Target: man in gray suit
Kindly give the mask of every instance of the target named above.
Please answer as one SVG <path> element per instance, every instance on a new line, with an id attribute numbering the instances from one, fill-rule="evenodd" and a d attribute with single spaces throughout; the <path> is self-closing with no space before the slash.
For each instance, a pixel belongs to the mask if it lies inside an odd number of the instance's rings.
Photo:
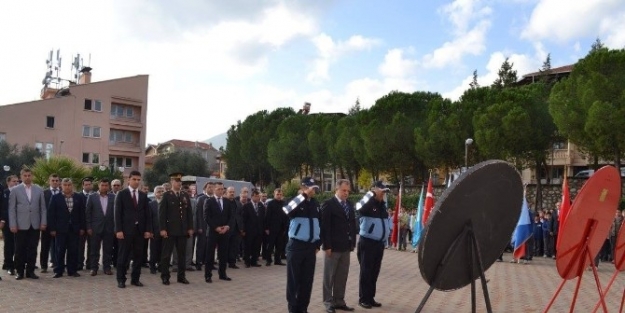
<path id="1" fill-rule="evenodd" d="M 96 276 L 99 268 L 98 263 L 100 259 L 100 249 L 102 246 L 102 262 L 105 275 L 112 275 L 111 267 L 112 257 L 111 259 L 114 236 L 114 205 L 115 195 L 108 192 L 110 188 L 108 179 L 104 178 L 99 181 L 98 193 L 94 193 L 88 196 L 86 207 L 86 224 L 87 232 L 90 238 L 91 246 L 91 253 L 89 259 L 90 260 L 91 276 Z"/>
<path id="2" fill-rule="evenodd" d="M 38 247 L 40 231 L 45 231 L 47 223 L 47 212 L 43 190 L 39 186 L 32 184 L 32 172 L 28 169 L 22 169 L 20 173 L 23 183 L 17 186 L 12 189 L 9 198 L 9 221 L 10 231 L 15 234 L 15 256 L 16 280 L 20 280 L 24 278 L 25 264 L 26 266 L 26 277 L 33 279 L 40 278 L 34 273 Z"/>

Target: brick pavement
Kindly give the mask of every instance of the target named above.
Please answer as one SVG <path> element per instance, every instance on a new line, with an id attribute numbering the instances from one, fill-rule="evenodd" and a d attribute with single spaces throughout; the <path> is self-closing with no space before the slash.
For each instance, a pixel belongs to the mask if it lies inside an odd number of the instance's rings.
<path id="1" fill-rule="evenodd" d="M 51 274 L 41 274 L 41 279 L 16 281 L 4 272 L 0 273 L 0 312 L 109 312 L 113 311 L 128 312 L 286 312 L 285 287 L 286 279 L 284 266 L 263 267 L 259 268 L 228 270 L 228 275 L 233 278 L 233 282 L 224 282 L 216 279 L 211 285 L 203 282 L 203 272 L 189 272 L 187 276 L 192 284 L 188 285 L 173 283 L 169 286 L 162 285 L 158 276 L 149 274 L 144 268 L 141 281 L 147 286 L 140 288 L 129 286 L 122 290 L 117 288 L 114 276 L 99 275 L 91 278 L 85 270 L 82 277 L 53 279 Z M 494 312 L 541 312 L 555 290 L 559 282 L 553 259 L 537 258 L 531 265 L 496 263 L 486 272 Z M 376 300 L 383 303 L 383 308 L 367 310 L 357 306 L 358 284 L 358 263 L 353 253 L 346 297 L 348 305 L 356 307 L 356 312 L 413 312 L 428 287 L 420 277 L 416 254 L 386 250 Z M 470 312 L 470 288 L 466 287 L 460 290 L 449 292 L 434 291 L 423 312 Z M 576 312 L 590 312 L 598 298 L 591 272 L 585 272 Z M 321 296 L 321 287 L 323 266 L 321 253 L 319 252 L 309 313 L 324 312 Z M 611 312 L 617 311 L 621 293 L 625 287 L 625 279 L 619 276 L 607 298 L 608 308 Z M 567 312 L 575 283 L 569 280 L 551 312 Z M 612 264 L 602 264 L 599 269 L 602 285 L 606 284 L 613 271 Z M 485 312 L 481 289 L 478 284 L 478 312 Z M 503 257 L 509 259 L 509 253 Z"/>

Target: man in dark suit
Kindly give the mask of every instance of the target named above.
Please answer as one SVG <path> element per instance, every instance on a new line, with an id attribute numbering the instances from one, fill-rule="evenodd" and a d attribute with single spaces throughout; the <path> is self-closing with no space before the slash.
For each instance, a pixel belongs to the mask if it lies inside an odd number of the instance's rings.
<path id="1" fill-rule="evenodd" d="M 183 173 L 174 173 L 170 175 L 170 182 L 173 189 L 165 193 L 162 200 L 159 205 L 159 222 L 160 234 L 163 239 L 161 261 L 160 265 L 162 284 L 169 285 L 170 274 L 169 267 L 172 254 L 175 246 L 178 262 L 177 282 L 185 284 L 190 284 L 185 276 L 186 264 L 185 260 L 186 256 L 185 252 L 187 243 L 187 239 L 193 237 L 193 225 L 192 204 L 189 195 L 185 192 L 181 190 L 182 184 L 181 180 Z"/>
<path id="2" fill-rule="evenodd" d="M 286 231 L 286 225 L 288 222 L 288 218 L 286 214 L 283 210 L 285 204 L 283 198 L 283 191 L 279 188 L 274 189 L 274 197 L 267 205 L 264 225 L 267 238 L 266 266 L 270 266 L 272 263 L 272 253 L 274 253 L 274 261 L 276 265 L 287 265 L 281 262 L 281 257 L 284 252 L 282 248 L 284 246 L 283 242 L 284 235 Z"/>
<path id="3" fill-rule="evenodd" d="M 162 237 L 160 236 L 159 217 L 159 205 L 163 198 L 164 191 L 164 187 L 160 186 L 155 186 L 154 191 L 155 201 L 150 201 L 149 205 L 151 213 L 152 221 L 152 227 L 151 231 L 153 235 L 149 240 L 150 244 L 150 255 L 149 259 L 150 273 L 155 275 L 157 271 L 157 264 L 161 265 L 160 264 L 161 260 L 162 242 Z"/>
<path id="4" fill-rule="evenodd" d="M 323 285 L 323 301 L 326 308 L 326 312 L 333 313 L 337 310 L 354 311 L 354 308 L 347 306 L 344 299 L 346 286 L 349 270 L 351 253 L 354 249 L 356 244 L 356 234 L 358 230 L 356 225 L 354 209 L 347 199 L 351 188 L 349 180 L 343 179 L 339 179 L 336 183 L 336 187 L 335 196 L 324 202 L 322 206 L 321 235 L 323 250 L 325 251 Z"/>
<path id="5" fill-rule="evenodd" d="M 261 267 L 258 263 L 262 241 L 262 236 L 264 232 L 264 223 L 265 209 L 263 205 L 260 201 L 260 194 L 258 190 L 252 190 L 251 202 L 245 204 L 242 209 L 242 215 L 243 225 L 242 234 L 244 242 L 244 262 L 247 268 L 251 266 L 256 267 Z"/>
<path id="6" fill-rule="evenodd" d="M 110 188 L 108 179 L 104 178 L 99 181 L 98 193 L 91 194 L 88 198 L 86 206 L 86 228 L 91 241 L 91 254 L 89 258 L 91 262 L 90 266 L 91 270 L 91 276 L 96 276 L 99 268 L 98 263 L 100 259 L 100 249 L 102 246 L 102 264 L 105 275 L 112 275 L 111 267 L 112 259 L 111 257 L 112 253 L 113 242 L 115 238 L 114 231 L 114 206 L 115 196 L 109 192 Z"/>
<path id="7" fill-rule="evenodd" d="M 222 182 L 215 183 L 214 194 L 215 197 L 207 199 L 204 205 L 204 218 L 209 228 L 207 240 L 207 262 L 214 260 L 215 249 L 218 245 L 219 271 L 219 279 L 227 281 L 232 280 L 226 274 L 226 269 L 228 258 L 228 248 L 230 233 L 229 233 L 234 223 L 235 208 L 232 201 L 223 198 L 223 192 L 224 190 Z M 212 266 L 205 266 L 205 281 L 212 284 Z"/>
<path id="8" fill-rule="evenodd" d="M 80 235 L 84 235 L 85 229 L 85 205 L 84 198 L 79 194 L 73 192 L 73 184 L 70 178 L 64 178 L 62 181 L 62 192 L 52 196 L 49 204 L 48 217 L 50 231 L 50 235 L 54 237 L 56 242 L 56 256 L 54 272 L 54 278 L 58 278 L 62 276 L 65 270 L 65 258 L 67 252 L 67 270 L 68 276 L 79 277 L 80 275 L 77 270 Z"/>
<path id="9" fill-rule="evenodd" d="M 15 275 L 15 266 L 14 262 L 15 246 L 15 239 L 14 234 L 10 231 L 8 210 L 9 204 L 10 189 L 18 184 L 18 178 L 14 175 L 9 175 L 6 180 L 6 186 L 1 195 L 0 218 L 0 227 L 2 230 L 4 238 L 4 246 L 3 250 L 4 256 L 4 262 L 2 268 L 3 270 L 7 270 L 8 274 L 12 276 Z"/>
<path id="10" fill-rule="evenodd" d="M 138 287 L 144 286 L 140 281 L 141 268 L 143 257 L 143 246 L 146 238 L 151 238 L 150 228 L 152 224 L 150 211 L 148 206 L 149 200 L 146 194 L 138 190 L 141 180 L 141 173 L 137 171 L 131 171 L 129 175 L 128 187 L 120 191 L 115 198 L 114 213 L 114 230 L 118 243 L 119 251 L 117 263 L 117 276 L 118 288 L 125 288 L 126 276 L 127 269 L 132 258 L 131 284 Z"/>
<path id="11" fill-rule="evenodd" d="M 206 242 L 208 225 L 204 219 L 203 214 L 204 214 L 203 210 L 204 204 L 208 198 L 213 197 L 214 182 L 207 182 L 204 187 L 204 193 L 197 197 L 196 206 L 196 222 L 197 230 L 196 253 L 196 269 L 201 271 L 201 266 L 205 264 L 205 263 L 212 267 L 212 259 L 211 263 L 207 263 L 206 258 Z"/>
<path id="12" fill-rule="evenodd" d="M 122 188 L 122 182 L 118 179 L 113 179 L 111 183 L 111 193 L 116 196 L 118 193 Z M 115 268 L 117 265 L 117 258 L 119 249 L 118 245 L 118 241 L 114 239 L 111 258 L 112 258 L 112 264 Z"/>
<path id="13" fill-rule="evenodd" d="M 15 235 L 15 256 L 16 280 L 20 280 L 24 278 L 24 270 L 26 270 L 26 277 L 33 279 L 39 278 L 34 272 L 40 235 L 40 231 L 45 231 L 47 224 L 47 210 L 42 188 L 32 183 L 32 174 L 31 170 L 25 168 L 20 171 L 22 184 L 15 186 L 11 191 L 9 195 L 9 223 L 10 229 Z"/>
<path id="14" fill-rule="evenodd" d="M 84 268 L 91 270 L 91 257 L 90 259 L 91 251 L 91 243 L 89 237 L 86 233 L 80 237 L 79 250 L 79 263 L 78 267 L 80 271 Z M 84 177 L 82 180 L 82 190 L 80 194 L 81 196 L 82 194 L 85 204 L 88 198 L 93 192 L 93 177 Z"/>
<path id="15" fill-rule="evenodd" d="M 236 263 L 242 253 L 241 248 L 241 241 L 243 225 L 242 214 L 242 210 L 243 206 L 249 202 L 249 190 L 246 186 L 241 189 L 240 195 L 238 200 L 234 200 L 235 204 L 234 208 L 235 210 L 233 227 L 230 233 L 228 265 L 229 268 L 237 269 L 239 268 Z"/>
<path id="16" fill-rule="evenodd" d="M 49 229 L 41 232 L 40 264 L 42 273 L 47 273 L 48 263 L 49 258 L 50 259 L 54 268 L 55 265 L 55 257 L 56 253 L 55 248 L 55 241 L 53 237 L 49 234 Z M 49 188 L 44 190 L 44 196 L 46 207 L 48 207 L 52 196 L 61 192 L 59 188 L 60 184 L 60 179 L 58 175 L 53 173 L 49 177 Z"/>

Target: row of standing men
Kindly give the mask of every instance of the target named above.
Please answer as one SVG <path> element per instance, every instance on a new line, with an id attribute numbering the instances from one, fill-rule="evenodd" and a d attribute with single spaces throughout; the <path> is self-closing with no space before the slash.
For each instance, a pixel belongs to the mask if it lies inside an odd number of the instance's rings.
<path id="1" fill-rule="evenodd" d="M 186 266 L 187 244 L 194 235 L 193 217 L 202 214 L 200 221 L 207 223 L 198 232 L 199 238 L 206 238 L 205 246 L 198 241 L 199 247 L 205 247 L 205 258 L 196 258 L 196 263 L 205 263 L 205 281 L 211 284 L 215 249 L 218 248 L 219 278 L 228 281 L 232 279 L 225 274 L 230 252 L 238 250 L 235 239 L 233 249 L 229 249 L 232 238 L 243 237 L 245 266 L 257 266 L 263 238 L 268 238 L 265 253 L 267 265 L 271 265 L 271 251 L 275 250 L 275 263 L 281 264 L 280 238 L 286 229 L 284 216 L 288 216 L 287 273 L 287 299 L 289 312 L 306 312 L 309 304 L 317 252 L 322 246 L 325 254 L 324 261 L 323 302 L 328 313 L 337 310 L 354 311 L 344 302 L 345 286 L 349 269 L 350 252 L 356 248 L 356 234 L 360 235 L 357 254 L 361 267 L 360 273 L 359 306 L 369 308 L 382 306 L 374 299 L 375 287 L 390 226 L 383 195 L 388 189 L 380 181 L 375 184 L 372 197 L 365 202 L 359 212 L 359 228 L 356 223 L 355 210 L 347 198 L 351 189 L 348 180 L 337 180 L 335 197 L 319 205 L 313 197 L 319 189 L 313 178 L 303 178 L 299 195 L 285 207 L 279 189 L 266 207 L 260 202 L 258 192 L 253 192 L 251 201 L 239 210 L 231 192 L 225 198 L 223 184 L 205 185 L 205 194 L 192 202 L 188 194 L 181 190 L 181 172 L 170 175 L 171 189 L 150 203 L 145 193 L 138 190 L 141 183 L 141 174 L 135 170 L 129 174 L 128 187 L 114 194 L 108 192 L 109 182 L 104 179 L 99 182 L 99 192 L 86 196 L 74 192 L 72 180 L 66 178 L 61 181 L 61 192 L 52 186 L 60 180 L 57 175 L 50 176 L 51 188 L 44 191 L 32 183 L 32 173 L 26 169 L 20 172 L 22 183 L 3 192 L 2 213 L 0 225 L 14 235 L 14 271 L 17 279 L 39 278 L 34 272 L 40 234 L 48 234 L 54 244 L 54 278 L 62 277 L 67 263 L 67 275 L 77 277 L 80 250 L 81 238 L 88 237 L 91 244 L 90 261 L 91 275 L 97 275 L 100 249 L 102 245 L 104 273 L 111 275 L 112 251 L 117 251 L 117 282 L 119 288 L 125 288 L 126 272 L 132 259 L 131 284 L 141 288 L 140 275 L 148 240 L 152 239 L 151 260 L 153 264 L 158 260 L 163 284 L 169 285 L 169 265 L 173 249 L 178 253 L 178 282 L 188 284 L 185 274 Z M 41 258 L 42 272 L 47 268 L 47 254 Z M 116 240 L 118 249 L 112 248 Z M 275 212 L 275 220 L 269 217 Z"/>

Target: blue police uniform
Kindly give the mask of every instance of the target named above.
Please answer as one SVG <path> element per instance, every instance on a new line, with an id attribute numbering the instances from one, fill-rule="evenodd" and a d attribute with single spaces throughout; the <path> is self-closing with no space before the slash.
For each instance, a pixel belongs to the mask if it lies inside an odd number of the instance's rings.
<path id="1" fill-rule="evenodd" d="M 379 201 L 372 197 L 365 203 L 359 211 L 360 217 L 360 237 L 357 248 L 357 255 L 360 266 L 359 291 L 359 304 L 364 307 L 379 306 L 379 304 L 375 301 L 376 285 L 380 271 L 385 245 L 391 230 L 391 223 L 389 223 L 387 209 L 384 201 Z"/>
<path id="2" fill-rule="evenodd" d="M 287 287 L 286 296 L 288 304 L 288 311 L 295 313 L 306 312 L 310 301 L 316 261 L 316 253 L 321 244 L 320 237 L 320 217 L 319 204 L 314 198 L 310 198 L 303 194 L 290 203 L 300 202 L 291 211 L 288 205 L 285 207 L 285 211 L 289 211 L 288 216 L 290 220 L 288 234 L 289 240 L 286 248 L 287 260 Z"/>

